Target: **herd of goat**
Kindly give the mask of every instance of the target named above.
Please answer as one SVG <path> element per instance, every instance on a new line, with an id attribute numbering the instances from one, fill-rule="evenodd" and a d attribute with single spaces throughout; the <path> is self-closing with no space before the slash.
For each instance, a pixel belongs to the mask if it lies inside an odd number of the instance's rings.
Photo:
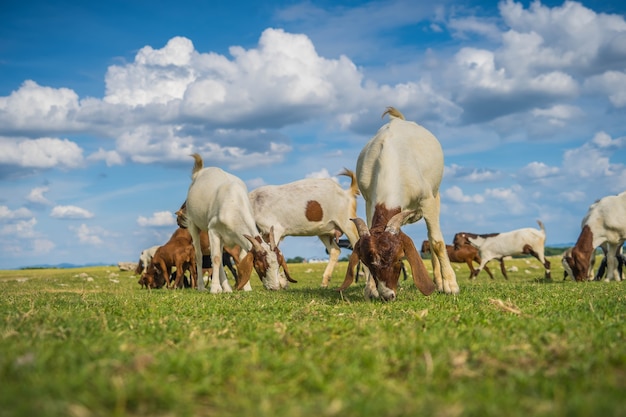
<path id="1" fill-rule="evenodd" d="M 211 293 L 232 292 L 225 270 L 229 269 L 235 279 L 235 289 L 251 290 L 250 278 L 253 268 L 267 290 L 281 290 L 296 281 L 290 275 L 279 245 L 285 236 L 317 236 L 326 247 L 329 261 L 322 278 L 322 287 L 327 287 L 340 253 L 340 246 L 352 248 L 345 279 L 338 290 L 344 290 L 355 281 L 355 270 L 361 265 L 366 276 L 365 297 L 390 301 L 396 298 L 400 271 L 404 272 L 404 261 L 408 261 L 416 287 L 426 296 L 436 291 L 450 294 L 458 294 L 459 288 L 451 262 L 467 263 L 471 280 L 483 269 L 494 278 L 486 263 L 498 259 L 503 275 L 507 278 L 504 257 L 520 254 L 532 255 L 544 266 L 546 279 L 551 279 L 550 263 L 544 256 L 545 228 L 539 220 L 539 229 L 527 228 L 493 234 L 456 233 L 452 245 L 445 245 L 440 226 L 440 188 L 444 167 L 443 152 L 440 144 L 431 132 L 416 123 L 407 121 L 397 109 L 389 106 L 384 113 L 390 119 L 363 148 L 358 158 L 355 172 L 346 169 L 341 174 L 351 178 L 350 188 L 344 189 L 332 179 L 305 179 L 282 185 L 262 186 L 250 192 L 241 179 L 216 167 L 205 167 L 199 154 L 193 154 L 192 180 L 186 199 L 176 214 L 179 227 L 165 244 L 147 249 L 141 253 L 136 273 L 140 275 L 139 283 L 147 288 L 177 288 L 189 286 L 204 290 L 204 272 L 208 273 Z M 598 274 L 606 269 L 606 280 L 621 280 L 622 246 L 626 238 L 626 191 L 618 195 L 607 196 L 592 204 L 582 222 L 580 234 L 575 246 L 565 252 L 562 259 L 565 275 L 576 281 L 592 280 L 596 247 L 602 247 L 605 257 Z M 430 276 L 414 243 L 400 228 L 404 225 L 423 219 L 426 223 L 428 239 L 421 246 L 421 253 L 431 253 L 434 278 Z M 356 199 L 360 193 L 365 200 L 366 220 L 356 217 Z"/>

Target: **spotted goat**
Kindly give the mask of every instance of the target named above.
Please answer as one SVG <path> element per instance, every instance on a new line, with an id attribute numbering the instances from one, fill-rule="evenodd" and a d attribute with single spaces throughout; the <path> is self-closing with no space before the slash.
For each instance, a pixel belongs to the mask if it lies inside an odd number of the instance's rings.
<path id="1" fill-rule="evenodd" d="M 344 189 L 335 181 L 329 178 L 321 179 L 304 179 L 282 185 L 270 185 L 259 187 L 249 193 L 249 197 L 257 227 L 265 237 L 273 227 L 274 237 L 279 245 L 285 236 L 316 236 L 321 240 L 329 254 L 329 261 L 323 273 L 321 287 L 327 287 L 341 251 L 338 245 L 338 238 L 345 234 L 352 246 L 358 239 L 356 227 L 350 219 L 356 217 L 356 197 L 359 193 L 355 173 L 346 169 L 339 174 L 347 176 L 352 180 L 349 189 Z"/>

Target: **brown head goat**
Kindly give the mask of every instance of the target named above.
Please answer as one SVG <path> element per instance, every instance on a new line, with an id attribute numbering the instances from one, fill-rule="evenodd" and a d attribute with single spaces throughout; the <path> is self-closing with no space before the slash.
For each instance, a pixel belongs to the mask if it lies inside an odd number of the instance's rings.
<path id="1" fill-rule="evenodd" d="M 618 261 L 616 255 L 626 239 L 626 191 L 617 195 L 607 196 L 597 201 L 589 207 L 588 211 L 582 222 L 580 234 L 576 243 L 569 254 L 564 257 L 564 266 L 570 275 L 577 281 L 587 281 L 591 261 L 596 247 L 605 244 L 607 257 L 607 275 L 606 280 L 620 280 L 617 268 Z"/>
<path id="2" fill-rule="evenodd" d="M 406 121 L 401 113 L 391 106 L 382 115 L 389 114 L 390 119 L 364 147 L 357 160 L 356 172 L 359 188 L 366 202 L 366 212 L 369 231 L 362 220 L 356 220 L 360 238 L 350 258 L 348 270 L 340 290 L 347 288 L 354 279 L 353 269 L 360 259 L 369 270 L 364 297 L 381 298 L 385 300 L 395 300 L 397 291 L 397 283 L 400 271 L 400 259 L 406 256 L 411 267 L 415 284 L 423 294 L 428 295 L 436 289 L 446 293 L 458 293 L 459 289 L 454 271 L 450 265 L 439 223 L 440 199 L 439 189 L 444 167 L 443 154 L 440 144 L 431 132 L 415 123 Z M 417 221 L 425 218 L 430 243 L 434 253 L 432 257 L 435 285 L 428 274 L 412 240 L 400 230 L 400 225 Z"/>

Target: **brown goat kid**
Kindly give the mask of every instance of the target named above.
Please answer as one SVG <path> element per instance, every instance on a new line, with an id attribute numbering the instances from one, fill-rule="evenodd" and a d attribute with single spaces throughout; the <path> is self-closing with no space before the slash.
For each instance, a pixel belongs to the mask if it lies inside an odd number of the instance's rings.
<path id="1" fill-rule="evenodd" d="M 454 245 L 446 245 L 446 248 L 450 262 L 457 263 L 466 263 L 470 271 L 469 279 L 472 279 L 476 277 L 480 271 L 476 270 L 473 265 L 473 261 L 479 264 L 481 263 L 481 259 L 478 253 L 478 249 L 471 245 L 465 244 L 456 249 Z M 422 244 L 421 251 L 422 254 L 430 253 L 430 243 L 428 240 L 424 240 Z M 500 266 L 504 277 L 508 279 L 503 260 L 500 258 Z M 489 268 L 485 265 L 484 270 L 487 272 L 491 279 L 495 279 Z"/>
<path id="2" fill-rule="evenodd" d="M 174 284 L 174 288 L 180 288 L 184 285 L 182 281 L 187 270 L 190 274 L 192 287 L 197 287 L 197 274 L 194 248 L 191 242 L 191 237 L 189 233 L 186 229 L 178 228 L 168 241 L 162 246 L 157 249 L 146 271 L 140 278 L 138 282 L 142 287 L 151 288 L 171 287 L 170 277 L 175 266 L 176 270 L 176 276 Z"/>

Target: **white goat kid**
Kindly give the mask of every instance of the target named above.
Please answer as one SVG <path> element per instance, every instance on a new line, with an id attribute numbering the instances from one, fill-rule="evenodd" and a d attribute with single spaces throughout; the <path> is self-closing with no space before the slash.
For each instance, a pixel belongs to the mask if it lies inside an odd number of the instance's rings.
<path id="1" fill-rule="evenodd" d="M 335 181 L 329 178 L 321 179 L 305 179 L 282 185 L 274 185 L 262 186 L 250 192 L 249 196 L 257 226 L 263 235 L 268 234 L 273 226 L 275 240 L 279 244 L 285 236 L 318 236 L 326 248 L 329 254 L 329 262 L 323 274 L 321 287 L 327 287 L 341 251 L 336 240 L 344 233 L 353 246 L 358 239 L 358 234 L 354 223 L 349 220 L 356 217 L 356 197 L 359 192 L 355 174 L 347 169 L 339 174 L 351 177 L 351 187 L 345 190 Z"/>
<path id="2" fill-rule="evenodd" d="M 192 237 L 196 254 L 198 276 L 202 277 L 202 254 L 199 235 L 201 230 L 208 231 L 212 264 L 220 266 L 213 268 L 210 293 L 232 292 L 223 268 L 222 257 L 224 246 L 231 247 L 238 245 L 242 248 L 239 265 L 237 289 L 252 290 L 249 281 L 252 268 L 255 268 L 266 289 L 277 290 L 287 287 L 287 280 L 280 272 L 282 255 L 274 243 L 273 234 L 270 234 L 270 244 L 263 241 L 257 229 L 249 199 L 247 187 L 241 179 L 216 167 L 203 168 L 203 163 L 199 154 L 194 154 L 195 163 L 192 173 L 192 182 L 189 188 L 186 203 L 186 216 L 185 223 Z M 203 279 L 198 279 L 198 290 L 204 290 Z"/>

